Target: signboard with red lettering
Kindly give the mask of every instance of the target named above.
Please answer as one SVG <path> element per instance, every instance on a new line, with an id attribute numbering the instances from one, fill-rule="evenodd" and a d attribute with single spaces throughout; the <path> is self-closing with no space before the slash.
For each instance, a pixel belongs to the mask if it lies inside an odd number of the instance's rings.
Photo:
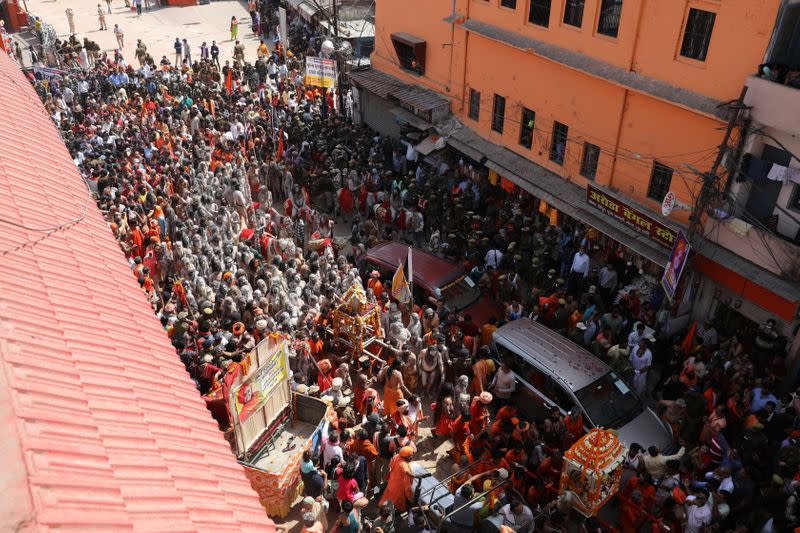
<path id="1" fill-rule="evenodd" d="M 645 213 L 629 205 L 610 194 L 592 185 L 587 186 L 587 202 L 649 237 L 653 241 L 666 248 L 673 249 L 677 236 L 676 232 L 660 223 Z"/>

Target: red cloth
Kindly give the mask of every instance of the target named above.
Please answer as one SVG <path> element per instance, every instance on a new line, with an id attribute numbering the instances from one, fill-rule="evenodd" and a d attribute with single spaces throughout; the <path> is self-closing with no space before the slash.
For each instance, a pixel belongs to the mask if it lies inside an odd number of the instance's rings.
<path id="1" fill-rule="evenodd" d="M 276 158 L 275 156 L 276 161 L 280 161 L 284 152 L 283 132 L 282 128 L 279 132 L 279 138 L 276 153 Z"/>
<path id="2" fill-rule="evenodd" d="M 341 191 L 339 195 L 339 202 L 341 211 L 348 214 L 352 212 L 354 207 L 353 198 L 351 191 L 345 186 Z"/>
<path id="3" fill-rule="evenodd" d="M 483 431 L 486 427 L 488 419 L 483 416 L 488 414 L 488 410 L 484 404 L 480 402 L 480 399 L 476 397 L 472 401 L 470 408 L 471 419 L 469 422 L 470 430 L 473 435 L 477 435 Z"/>

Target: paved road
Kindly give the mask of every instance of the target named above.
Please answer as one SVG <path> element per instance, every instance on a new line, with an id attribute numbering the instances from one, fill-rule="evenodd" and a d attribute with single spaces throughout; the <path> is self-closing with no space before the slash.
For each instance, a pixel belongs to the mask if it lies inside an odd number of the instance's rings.
<path id="1" fill-rule="evenodd" d="M 78 38 L 86 37 L 97 42 L 103 50 L 113 51 L 118 45 L 111 29 L 118 23 L 125 34 L 124 58 L 131 64 L 135 64 L 134 52 L 137 38 L 142 40 L 157 63 L 164 54 L 173 61 L 173 44 L 176 37 L 187 39 L 192 48 L 192 59 L 200 58 L 199 45 L 205 40 L 209 45 L 215 39 L 220 47 L 220 58 L 231 58 L 234 42 L 230 40 L 229 24 L 232 15 L 240 21 L 239 38 L 245 45 L 247 57 L 255 58 L 257 41 L 250 29 L 250 19 L 245 3 L 237 0 L 217 0 L 203 6 L 158 8 L 143 12 L 141 16 L 125 7 L 123 0 L 112 0 L 112 15 L 105 14 L 109 30 L 100 32 L 96 6 L 99 2 L 107 14 L 105 0 L 27 0 L 30 12 L 41 17 L 54 27 L 60 38 L 68 37 L 69 27 L 65 11 L 67 7 L 72 7 Z"/>

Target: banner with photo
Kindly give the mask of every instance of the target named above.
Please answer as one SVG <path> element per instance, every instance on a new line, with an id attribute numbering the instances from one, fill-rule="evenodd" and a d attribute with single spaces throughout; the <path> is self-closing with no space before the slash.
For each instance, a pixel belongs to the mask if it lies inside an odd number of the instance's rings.
<path id="1" fill-rule="evenodd" d="M 666 294 L 670 301 L 674 301 L 679 284 L 681 276 L 688 260 L 691 246 L 688 240 L 682 231 L 678 231 L 670 256 L 669 260 L 666 266 L 661 280 L 661 284 Z"/>
<path id="2" fill-rule="evenodd" d="M 280 343 L 277 349 L 272 352 L 265 363 L 251 376 L 235 390 L 235 405 L 240 423 L 244 423 L 248 417 L 259 410 L 266 402 L 270 394 L 277 385 L 284 380 L 288 379 L 287 359 L 285 351 L 285 343 Z"/>

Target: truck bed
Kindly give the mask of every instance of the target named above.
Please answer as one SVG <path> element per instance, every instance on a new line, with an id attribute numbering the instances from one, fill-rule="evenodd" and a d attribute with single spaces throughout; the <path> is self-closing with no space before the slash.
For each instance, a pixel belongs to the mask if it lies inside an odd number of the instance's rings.
<path id="1" fill-rule="evenodd" d="M 276 438 L 274 448 L 269 453 L 265 453 L 253 466 L 260 469 L 270 472 L 282 472 L 294 459 L 298 455 L 302 455 L 305 445 L 318 426 L 307 422 L 297 421 L 293 424 L 288 424 L 278 437 Z M 291 450 L 282 453 L 282 451 L 290 440 L 296 446 Z"/>

